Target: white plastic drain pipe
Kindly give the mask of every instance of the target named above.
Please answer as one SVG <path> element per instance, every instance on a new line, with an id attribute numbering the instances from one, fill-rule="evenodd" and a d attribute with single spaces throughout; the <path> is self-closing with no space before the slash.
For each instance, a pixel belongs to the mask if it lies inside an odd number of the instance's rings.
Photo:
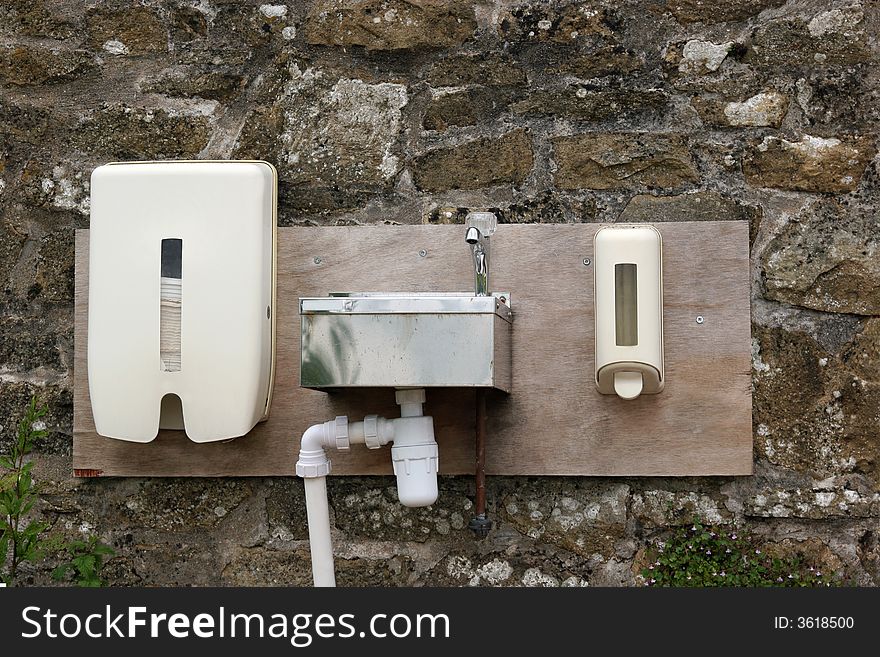
<path id="1" fill-rule="evenodd" d="M 349 423 L 346 416 L 309 427 L 302 437 L 296 472 L 304 481 L 314 585 L 320 587 L 334 587 L 335 581 L 326 479 L 332 469 L 325 448 L 331 447 L 346 451 L 353 444 L 364 444 L 370 449 L 375 449 L 393 442 L 392 461 L 397 483 L 399 501 L 405 506 L 419 507 L 431 505 L 437 500 L 438 448 L 434 436 L 432 416 L 422 416 L 422 406 L 425 401 L 425 389 L 396 390 L 396 401 L 401 407 L 401 417 L 390 420 L 373 415 L 365 417 L 363 422 Z"/>
<path id="2" fill-rule="evenodd" d="M 335 587 L 335 578 L 327 491 L 326 484 L 326 477 L 316 477 L 312 478 L 304 478 L 305 493 L 314 585 L 318 587 Z"/>

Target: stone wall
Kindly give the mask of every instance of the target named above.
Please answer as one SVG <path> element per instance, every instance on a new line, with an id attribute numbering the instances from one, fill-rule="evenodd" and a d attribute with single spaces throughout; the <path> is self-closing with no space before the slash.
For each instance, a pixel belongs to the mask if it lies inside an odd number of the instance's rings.
<path id="1" fill-rule="evenodd" d="M 333 477 L 331 487 L 340 582 L 351 584 L 612 585 L 639 584 L 638 565 L 647 541 L 694 517 L 747 528 L 768 544 L 804 554 L 854 584 L 880 584 L 880 284 L 877 130 L 880 120 L 880 9 L 869 0 L 611 0 L 578 3 L 345 0 L 269 4 L 223 0 L 96 2 L 6 0 L 0 7 L 0 272 L 3 288 L 0 334 L 0 424 L 6 441 L 34 390 L 49 406 L 50 437 L 38 446 L 36 472 L 44 488 L 40 512 L 58 534 L 95 534 L 117 549 L 103 576 L 112 584 L 307 584 L 310 580 L 301 482 L 294 479 L 82 480 L 71 479 L 73 230 L 88 227 L 90 170 L 117 159 L 266 158 L 280 173 L 280 224 L 367 225 L 390 231 L 395 224 L 461 222 L 468 208 L 496 208 L 505 223 L 748 219 L 753 229 L 754 477 L 682 479 L 490 478 L 489 497 L 496 528 L 489 539 L 477 544 L 467 528 L 473 490 L 470 478 L 442 478 L 440 502 L 430 509 L 401 509 L 389 479 Z M 45 582 L 48 566 L 26 573 L 26 581 Z"/>

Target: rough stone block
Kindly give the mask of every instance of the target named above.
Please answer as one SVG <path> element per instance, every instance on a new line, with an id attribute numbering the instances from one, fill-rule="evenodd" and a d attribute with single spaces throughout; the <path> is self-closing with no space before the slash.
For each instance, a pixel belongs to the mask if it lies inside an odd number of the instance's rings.
<path id="1" fill-rule="evenodd" d="M 432 66 L 427 73 L 426 80 L 432 87 L 460 87 L 468 85 L 511 87 L 523 85 L 527 82 L 525 70 L 508 57 L 496 52 L 477 54 L 453 55 L 443 59 Z"/>
<path id="2" fill-rule="evenodd" d="M 880 382 L 854 374 L 848 363 L 856 350 L 873 350 L 874 331 L 866 332 L 845 349 L 842 357 L 823 348 L 813 337 L 802 331 L 758 328 L 755 332 L 753 420 L 756 428 L 756 452 L 773 464 L 820 479 L 854 473 L 869 477 L 875 490 L 880 479 L 880 431 L 876 426 L 874 405 L 880 401 Z"/>
<path id="3" fill-rule="evenodd" d="M 502 184 L 521 184 L 532 169 L 533 156 L 530 138 L 524 130 L 515 130 L 496 138 L 488 137 L 466 142 L 454 147 L 435 149 L 417 157 L 411 163 L 414 182 L 418 188 L 427 191 L 442 191 L 452 189 L 474 189 Z"/>
<path id="4" fill-rule="evenodd" d="M 627 502 L 630 488 L 624 484 L 608 484 L 583 485 L 563 480 L 549 490 L 547 484 L 539 485 L 530 482 L 509 491 L 499 500 L 502 518 L 516 529 L 530 538 L 554 545 L 577 554 L 588 555 L 596 553 L 613 554 L 615 542 L 623 537 L 627 518 Z"/>
<path id="5" fill-rule="evenodd" d="M 0 369 L 7 369 L 13 371 L 26 371 L 41 368 L 57 372 L 63 369 L 62 355 L 59 351 L 59 341 L 60 337 L 49 317 L 20 315 L 11 312 L 0 323 L 0 335 L 2 339 L 0 346 Z M 25 411 L 23 405 L 19 412 Z"/>
<path id="6" fill-rule="evenodd" d="M 571 587 L 586 586 L 589 580 L 583 576 L 589 574 L 594 564 L 581 558 L 572 558 L 563 554 L 548 553 L 544 550 L 534 548 L 529 550 L 520 550 L 513 554 L 503 553 L 477 554 L 459 552 L 447 556 L 426 575 L 426 580 L 441 586 L 480 586 Z M 594 563 L 598 567 L 602 562 L 597 558 Z"/>
<path id="7" fill-rule="evenodd" d="M 733 516 L 715 496 L 695 491 L 674 491 L 659 489 L 642 490 L 632 494 L 631 513 L 638 524 L 645 528 L 659 528 L 690 523 L 695 519 L 708 524 L 722 524 L 731 522 Z"/>
<path id="8" fill-rule="evenodd" d="M 404 507 L 398 502 L 396 486 L 393 479 L 387 478 L 379 481 L 380 485 L 373 479 L 347 477 L 331 479 L 331 502 L 334 509 L 337 527 L 343 529 L 347 535 L 369 539 L 423 542 L 430 540 L 469 540 L 472 535 L 466 526 L 473 514 L 473 505 L 467 494 L 467 483 L 459 478 L 441 477 L 440 482 L 440 495 L 436 503 L 430 507 L 412 508 Z"/>
<path id="9" fill-rule="evenodd" d="M 492 119 L 505 112 L 514 93 L 504 88 L 482 87 L 474 87 L 468 89 L 435 95 L 426 109 L 422 124 L 426 130 L 445 131 L 450 127 L 475 125 Z"/>
<path id="10" fill-rule="evenodd" d="M 529 115 L 546 115 L 583 121 L 618 120 L 648 114 L 660 114 L 667 104 L 668 96 L 658 89 L 622 89 L 595 90 L 585 86 L 577 85 L 558 90 L 535 91 L 528 98 L 513 105 L 512 108 L 515 113 Z"/>
<path id="11" fill-rule="evenodd" d="M 878 219 L 874 214 L 848 210 L 838 202 L 830 199 L 812 203 L 800 213 L 791 218 L 764 251 L 761 262 L 763 278 L 768 298 L 827 312 L 842 312 L 869 315 L 880 314 L 880 266 L 877 255 L 880 244 L 878 240 Z"/>
<path id="12" fill-rule="evenodd" d="M 93 57 L 84 51 L 68 51 L 36 45 L 8 45 L 0 47 L 0 81 L 17 86 L 30 86 L 65 82 L 81 76 L 96 66 Z"/>
<path id="13" fill-rule="evenodd" d="M 58 11 L 57 2 L 48 3 L 44 0 L 5 0 L 0 6 L 0 32 L 33 37 L 60 39 L 68 38 L 75 34 L 78 26 L 79 12 L 81 8 L 74 5 L 72 9 L 69 5 L 64 13 Z"/>
<path id="14" fill-rule="evenodd" d="M 92 46 L 116 54 L 128 54 L 137 55 L 168 51 L 168 30 L 158 13 L 152 7 L 132 6 L 126 3 L 120 3 L 111 6 L 100 6 L 92 8 L 86 13 L 86 27 Z"/>
<path id="15" fill-rule="evenodd" d="M 830 137 L 843 133 L 852 132 L 870 134 L 880 123 L 880 107 L 874 100 L 880 76 L 876 68 L 864 65 L 850 67 L 834 68 L 825 67 L 812 69 L 795 81 L 795 99 L 805 118 L 811 134 Z"/>
<path id="16" fill-rule="evenodd" d="M 785 117 L 789 106 L 789 100 L 786 95 L 773 91 L 765 91 L 739 101 L 733 100 L 721 100 L 697 96 L 692 99 L 691 103 L 698 113 L 703 122 L 713 126 L 726 127 L 771 127 L 778 128 Z"/>
<path id="17" fill-rule="evenodd" d="M 105 154 L 115 159 L 125 160 L 136 159 L 150 160 L 172 158 L 195 158 L 207 143 L 210 131 L 209 118 L 203 115 L 189 115 L 174 113 L 161 109 L 134 108 L 125 105 L 113 104 L 89 112 L 72 134 L 72 142 L 79 148 L 88 152 Z"/>
<path id="18" fill-rule="evenodd" d="M 652 188 L 680 188 L 700 179 L 688 150 L 686 138 L 678 134 L 658 135 L 643 133 L 600 133 L 596 132 L 552 139 L 557 168 L 555 184 L 564 189 L 629 189 Z"/>
<path id="19" fill-rule="evenodd" d="M 308 532 L 305 505 L 304 485 L 300 478 L 292 477 L 271 479 L 267 482 L 266 495 L 266 505 L 270 542 L 286 542 L 294 540 L 304 540 L 308 538 Z"/>
<path id="20" fill-rule="evenodd" d="M 782 489 L 763 490 L 756 493 L 745 501 L 745 513 L 750 516 L 768 518 L 795 518 L 815 520 L 822 520 L 836 518 L 856 518 L 875 517 L 880 510 L 880 494 L 873 492 L 861 492 L 848 487 L 844 483 L 836 484 L 829 482 L 817 482 L 814 486 L 806 489 L 798 488 L 792 490 Z"/>
<path id="21" fill-rule="evenodd" d="M 0 128 L 10 146 L 16 143 L 26 144 L 30 146 L 44 144 L 44 140 L 51 127 L 63 127 L 62 122 L 49 111 L 41 107 L 21 102 L 10 102 L 4 101 L 0 106 Z"/>
<path id="22" fill-rule="evenodd" d="M 582 79 L 625 76 L 642 70 L 646 67 L 639 53 L 619 45 L 620 44 L 602 46 L 586 53 L 572 53 L 566 50 L 558 63 L 552 66 L 560 73 L 573 75 Z"/>
<path id="23" fill-rule="evenodd" d="M 266 106 L 255 109 L 248 118 L 234 151 L 236 157 L 267 159 L 275 164 L 279 175 L 281 204 L 312 212 L 356 207 L 365 203 L 370 197 L 389 192 L 400 169 L 398 138 L 403 125 L 403 109 L 409 101 L 405 85 L 386 82 L 373 84 L 362 80 L 336 76 L 320 69 L 300 68 L 299 62 L 292 62 L 286 67 L 285 78 L 277 84 L 279 94 Z"/>
<path id="24" fill-rule="evenodd" d="M 827 138 L 805 135 L 798 141 L 790 141 L 780 137 L 768 136 L 750 147 L 743 160 L 743 172 L 748 183 L 758 187 L 772 187 L 797 191 L 818 192 L 847 192 L 856 188 L 868 163 L 876 153 L 873 137 L 844 135 Z"/>
<path id="25" fill-rule="evenodd" d="M 620 14 L 613 9 L 589 4 L 526 3 L 509 9 L 499 20 L 499 31 L 506 40 L 524 43 L 546 42 L 571 44 L 598 37 L 610 37 L 621 25 Z"/>
<path id="26" fill-rule="evenodd" d="M 711 24 L 732 21 L 739 21 L 755 15 L 768 8 L 774 8 L 785 4 L 786 0 L 666 0 L 666 7 L 676 18 L 680 23 L 702 23 Z"/>
<path id="27" fill-rule="evenodd" d="M 308 549 L 284 550 L 275 550 L 262 547 L 256 547 L 237 551 L 223 569 L 221 577 L 224 585 L 235 586 L 312 586 L 311 564 Z M 339 558 L 335 561 L 337 586 L 361 586 L 388 587 L 412 585 L 409 578 L 413 567 L 411 558 L 403 556 L 394 556 L 390 558 L 365 557 Z"/>
<path id="28" fill-rule="evenodd" d="M 246 83 L 246 77 L 233 69 L 221 67 L 215 68 L 183 65 L 166 68 L 157 75 L 148 77 L 139 84 L 140 90 L 145 93 L 159 93 L 174 97 L 199 98 L 221 101 L 227 101 L 237 96 Z"/>
<path id="29" fill-rule="evenodd" d="M 233 510 L 250 496 L 252 491 L 247 480 L 227 479 L 165 479 L 139 480 L 134 491 L 127 490 L 110 501 L 120 527 L 147 528 L 161 532 L 189 531 L 195 528 L 206 529 L 217 527 Z"/>
<path id="30" fill-rule="evenodd" d="M 769 69 L 788 67 L 843 66 L 865 62 L 870 59 L 869 34 L 862 5 L 857 3 L 844 7 L 821 11 L 811 16 L 788 16 L 759 25 L 754 33 L 745 60 L 752 64 Z"/>
<path id="31" fill-rule="evenodd" d="M 313 6 L 306 19 L 305 32 L 307 42 L 314 45 L 341 46 L 361 46 L 369 50 L 400 50 L 420 48 L 445 48 L 461 44 L 471 37 L 476 27 L 473 9 L 469 3 L 459 1 L 447 2 L 440 0 L 413 0 L 406 2 L 399 0 L 321 0 Z"/>

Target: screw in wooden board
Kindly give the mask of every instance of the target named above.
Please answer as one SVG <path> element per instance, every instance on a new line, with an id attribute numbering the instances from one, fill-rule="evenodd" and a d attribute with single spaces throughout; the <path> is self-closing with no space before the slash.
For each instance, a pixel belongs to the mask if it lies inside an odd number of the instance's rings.
<path id="1" fill-rule="evenodd" d="M 426 249 L 422 249 L 418 251 L 418 255 L 423 258 L 427 256 L 427 251 Z"/>
<path id="2" fill-rule="evenodd" d="M 703 324 L 704 322 L 705 321 L 703 316 L 702 315 L 698 315 L 695 320 L 697 324 Z"/>
<path id="3" fill-rule="evenodd" d="M 590 266 L 591 264 L 591 259 L 589 258 L 584 258 L 583 261 L 584 266 Z"/>
<path id="4" fill-rule="evenodd" d="M 319 256 L 315 256 L 313 260 L 316 265 L 323 263 L 322 262 L 322 258 Z"/>

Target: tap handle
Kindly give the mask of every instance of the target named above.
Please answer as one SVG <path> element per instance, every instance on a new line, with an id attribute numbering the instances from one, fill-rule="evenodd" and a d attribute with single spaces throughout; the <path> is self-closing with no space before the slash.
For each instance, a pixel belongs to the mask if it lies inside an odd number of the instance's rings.
<path id="1" fill-rule="evenodd" d="M 495 214 L 491 212 L 469 212 L 466 217 L 466 226 L 469 233 L 471 228 L 476 228 L 483 237 L 490 237 L 495 231 L 497 227 L 497 218 Z"/>

